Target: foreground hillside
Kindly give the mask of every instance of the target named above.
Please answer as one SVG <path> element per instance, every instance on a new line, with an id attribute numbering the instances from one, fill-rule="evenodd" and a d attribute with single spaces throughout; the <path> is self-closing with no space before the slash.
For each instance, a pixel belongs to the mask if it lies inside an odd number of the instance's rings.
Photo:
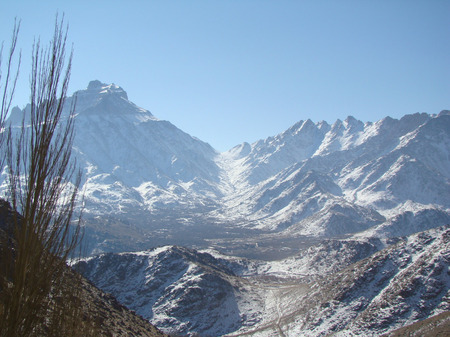
<path id="1" fill-rule="evenodd" d="M 71 293 L 71 299 L 79 312 L 76 313 L 77 318 L 72 321 L 76 324 L 73 331 L 76 336 L 100 336 L 161 337 L 167 336 L 152 325 L 147 321 L 119 303 L 111 294 L 107 294 L 97 288 L 68 267 L 64 274 L 65 286 L 69 288 Z M 14 236 L 12 228 L 13 212 L 9 204 L 0 198 L 0 244 L 11 243 L 11 240 Z M 4 282 L 5 276 L 5 272 L 4 267 L 8 264 L 2 259 L 0 277 Z M 0 319 L 1 319 L 4 312 L 0 303 Z M 4 295 L 0 286 L 0 298 Z M 48 310 L 48 315 L 52 315 L 52 311 Z M 60 330 L 58 334 L 62 334 L 65 332 Z M 47 333 L 37 335 L 47 335 Z M 4 254 L 2 257 L 9 256 Z"/>
<path id="2" fill-rule="evenodd" d="M 119 336 L 142 337 L 169 337 L 146 320 L 118 302 L 113 296 L 98 289 L 86 280 L 83 279 L 81 295 L 82 301 L 80 304 L 83 309 L 84 316 L 95 326 L 95 336 Z"/>
<path id="3" fill-rule="evenodd" d="M 92 81 L 85 90 L 80 90 L 67 100 L 69 105 L 76 96 L 76 135 L 73 152 L 83 171 L 82 181 L 84 214 L 91 253 L 114 251 L 142 250 L 152 246 L 177 244 L 197 248 L 215 247 L 233 254 L 270 258 L 290 255 L 298 251 L 298 242 L 303 241 L 306 247 L 317 240 L 351 234 L 377 226 L 376 236 L 392 236 L 405 235 L 448 223 L 450 204 L 450 114 L 446 110 L 436 115 L 420 113 L 405 116 L 398 120 L 388 117 L 375 122 L 361 122 L 352 117 L 329 124 L 325 122 L 300 121 L 281 134 L 250 144 L 244 143 L 220 154 L 209 145 L 187 134 L 169 122 L 157 119 L 153 114 L 129 101 L 127 93 L 120 86 Z M 8 121 L 14 125 L 20 125 L 22 110 L 14 108 Z M 392 231 L 392 225 L 400 221 L 403 225 Z"/>
<path id="4" fill-rule="evenodd" d="M 377 336 L 442 313 L 450 311 L 450 229 L 446 226 L 402 238 L 389 240 L 365 239 L 328 240 L 311 247 L 291 258 L 272 262 L 255 261 L 224 256 L 212 251 L 199 252 L 191 249 L 169 246 L 141 252 L 102 255 L 79 262 L 77 268 L 98 287 L 115 295 L 121 302 L 169 333 L 209 336 L 229 335 L 282 336 L 323 336 L 338 332 L 347 335 Z"/>

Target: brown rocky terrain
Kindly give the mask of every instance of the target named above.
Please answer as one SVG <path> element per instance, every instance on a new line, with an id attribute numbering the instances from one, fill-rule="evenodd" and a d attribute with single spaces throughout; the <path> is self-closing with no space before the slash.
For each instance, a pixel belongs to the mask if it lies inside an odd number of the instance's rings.
<path id="1" fill-rule="evenodd" d="M 102 336 L 153 337 L 161 337 L 168 336 L 160 331 L 146 320 L 121 304 L 110 294 L 101 291 L 80 275 L 74 271 L 68 266 L 65 275 L 65 282 L 72 295 L 70 298 L 76 303 L 76 313 L 78 320 L 73 320 L 76 326 L 73 330 L 76 336 Z M 12 250 L 14 245 L 12 225 L 11 225 L 14 214 L 9 204 L 5 201 L 0 199 L 0 247 Z M 4 311 L 1 306 L 2 300 L 0 303 L 0 321 Z M 6 278 L 3 268 L 2 268 L 0 277 Z M 4 295 L 0 286 L 0 299 Z M 2 253 L 2 258 L 6 256 L 12 256 L 15 254 L 3 255 Z M 49 310 L 49 315 L 54 315 L 55 313 Z M 6 265 L 3 260 L 2 266 Z"/>

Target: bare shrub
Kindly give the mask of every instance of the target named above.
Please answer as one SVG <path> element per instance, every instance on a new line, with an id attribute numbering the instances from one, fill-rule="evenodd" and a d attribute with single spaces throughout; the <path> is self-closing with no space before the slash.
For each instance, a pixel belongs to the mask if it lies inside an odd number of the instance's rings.
<path id="1" fill-rule="evenodd" d="M 68 271 L 66 260 L 78 245 L 80 238 L 80 218 L 74 219 L 74 212 L 81 175 L 71 157 L 71 153 L 74 134 L 74 103 L 68 111 L 63 109 L 69 82 L 73 50 L 67 57 L 66 52 L 67 28 L 63 27 L 64 20 L 57 17 L 53 37 L 47 48 L 42 48 L 39 41 L 34 43 L 32 57 L 30 108 L 26 110 L 21 127 L 9 127 L 6 137 L 4 161 L 7 166 L 8 178 L 8 197 L 13 211 L 10 227 L 1 244 L 0 315 L 0 336 L 87 336 L 91 330 L 87 319 L 83 320 L 79 296 L 79 279 Z M 3 92 L 0 120 L 3 127 L 6 115 L 9 111 L 18 75 L 11 76 L 11 60 L 14 54 L 19 27 L 15 24 Z"/>

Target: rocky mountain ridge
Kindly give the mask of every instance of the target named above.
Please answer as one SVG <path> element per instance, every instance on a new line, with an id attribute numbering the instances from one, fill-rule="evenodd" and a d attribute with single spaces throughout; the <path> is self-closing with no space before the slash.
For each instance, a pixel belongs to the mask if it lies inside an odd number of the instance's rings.
<path id="1" fill-rule="evenodd" d="M 77 97 L 74 155 L 83 171 L 83 210 L 91 253 L 145 249 L 154 245 L 174 244 L 199 248 L 219 247 L 224 240 L 232 241 L 239 251 L 250 250 L 246 242 L 249 238 L 254 248 L 253 252 L 263 257 L 265 253 L 256 247 L 259 243 L 303 239 L 312 240 L 353 234 L 377 226 L 372 235 L 387 236 L 386 230 L 401 219 L 406 223 L 433 213 L 433 226 L 445 225 L 450 213 L 450 158 L 450 112 L 445 110 L 436 115 L 420 113 L 405 116 L 398 120 L 388 117 L 376 122 L 363 123 L 352 117 L 329 124 L 325 122 L 300 121 L 281 134 L 250 144 L 244 143 L 220 154 L 209 145 L 185 133 L 169 122 L 157 119 L 153 114 L 129 101 L 126 93 L 120 86 L 92 81 L 85 90 L 80 90 L 67 100 L 67 107 Z M 15 108 L 9 119 L 12 124 L 18 124 L 24 111 Z M 429 229 L 429 222 L 416 221 L 415 231 Z M 397 227 L 395 235 L 412 234 L 406 225 Z M 273 246 L 272 251 L 279 255 L 280 246 Z M 293 247 L 286 255 L 294 252 Z"/>
<path id="2" fill-rule="evenodd" d="M 167 333 L 180 333 L 188 335 L 217 336 L 222 335 L 239 336 L 243 335 L 262 336 L 300 336 L 351 335 L 378 336 L 396 329 L 450 310 L 450 240 L 450 228 L 443 226 L 403 238 L 391 239 L 359 239 L 329 240 L 313 246 L 288 259 L 266 262 L 225 256 L 215 251 L 197 251 L 181 247 L 167 246 L 141 252 L 100 255 L 80 262 L 76 267 L 99 287 L 115 295 L 118 299 Z"/>

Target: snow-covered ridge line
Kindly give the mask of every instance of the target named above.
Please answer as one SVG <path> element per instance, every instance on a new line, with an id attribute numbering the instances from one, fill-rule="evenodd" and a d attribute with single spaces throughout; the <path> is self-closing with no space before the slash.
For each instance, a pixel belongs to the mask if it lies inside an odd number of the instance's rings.
<path id="1" fill-rule="evenodd" d="M 352 117 L 329 124 L 325 122 L 300 121 L 284 132 L 252 144 L 244 143 L 220 154 L 208 144 L 189 135 L 167 121 L 159 120 L 148 111 L 133 104 L 121 86 L 92 81 L 85 90 L 77 91 L 76 132 L 73 155 L 83 170 L 84 213 L 94 252 L 129 250 L 161 244 L 177 244 L 207 247 L 209 239 L 242 238 L 243 231 L 249 235 L 253 246 L 257 247 L 259 238 L 248 233 L 275 232 L 292 241 L 297 237 L 331 237 L 350 234 L 379 226 L 371 234 L 381 236 L 393 235 L 397 217 L 405 217 L 406 221 L 416 221 L 415 230 L 430 228 L 426 219 L 434 218 L 437 224 L 444 224 L 450 211 L 450 112 L 443 111 L 437 115 L 422 113 L 407 115 L 398 120 L 388 117 L 376 122 L 361 122 Z M 22 111 L 15 108 L 9 119 L 13 124 L 21 120 Z M 394 231 L 398 235 L 406 225 Z M 75 98 L 68 97 L 68 104 Z"/>

